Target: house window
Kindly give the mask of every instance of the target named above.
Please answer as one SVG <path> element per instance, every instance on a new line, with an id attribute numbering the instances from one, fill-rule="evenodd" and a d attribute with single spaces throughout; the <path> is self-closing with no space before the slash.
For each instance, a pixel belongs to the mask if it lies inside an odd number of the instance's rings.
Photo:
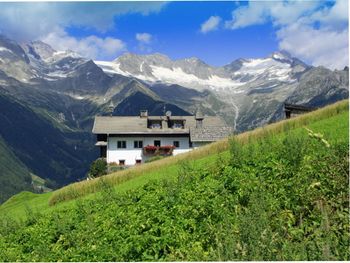
<path id="1" fill-rule="evenodd" d="M 153 123 L 151 126 L 151 128 L 156 129 L 160 129 L 161 128 L 161 124 L 159 123 Z"/>
<path id="2" fill-rule="evenodd" d="M 141 162 L 141 159 L 137 159 L 136 162 L 136 164 L 141 164 L 142 160 Z"/>
<path id="3" fill-rule="evenodd" d="M 177 147 L 176 148 L 180 147 L 180 145 L 179 141 L 174 141 L 173 144 L 173 146 Z"/>
<path id="4" fill-rule="evenodd" d="M 117 148 L 121 149 L 125 149 L 126 147 L 126 141 L 117 141 Z"/>
<path id="5" fill-rule="evenodd" d="M 125 164 L 125 160 L 119 160 L 119 164 L 120 166 L 124 166 Z"/>
<path id="6" fill-rule="evenodd" d="M 149 120 L 148 123 L 148 128 L 154 129 L 158 129 L 162 128 L 161 121 L 162 120 Z"/>
<path id="7" fill-rule="evenodd" d="M 183 127 L 182 123 L 174 123 L 173 129 L 174 128 L 183 128 Z"/>
<path id="8" fill-rule="evenodd" d="M 143 141 L 134 141 L 134 148 L 143 148 Z"/>
<path id="9" fill-rule="evenodd" d="M 154 146 L 160 147 L 161 145 L 161 141 L 159 140 L 154 140 Z"/>

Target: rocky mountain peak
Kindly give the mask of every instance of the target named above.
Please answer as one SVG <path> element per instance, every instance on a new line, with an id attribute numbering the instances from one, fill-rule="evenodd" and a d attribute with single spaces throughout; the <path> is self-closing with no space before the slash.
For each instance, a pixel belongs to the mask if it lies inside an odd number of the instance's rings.
<path id="1" fill-rule="evenodd" d="M 275 60 L 286 61 L 291 61 L 292 59 L 292 57 L 290 53 L 284 50 L 280 50 L 282 51 L 277 51 L 272 53 L 269 57 L 275 59 Z"/>
<path id="2" fill-rule="evenodd" d="M 187 63 L 194 66 L 210 66 L 205 63 L 205 62 L 200 59 L 196 57 L 189 57 L 191 58 L 187 58 L 179 60 L 177 61 L 183 61 L 181 62 Z"/>
<path id="3" fill-rule="evenodd" d="M 160 61 L 165 60 L 167 61 L 171 59 L 169 57 L 165 55 L 160 53 L 146 54 L 137 54 L 129 52 L 125 52 L 127 53 L 124 53 L 113 61 L 114 62 L 132 61 L 155 61 L 159 60 Z"/>
<path id="4" fill-rule="evenodd" d="M 2 55 L 5 56 L 9 59 L 12 59 L 21 60 L 28 64 L 29 64 L 29 59 L 26 54 L 22 47 L 19 44 L 3 35 L 0 35 L 0 52 L 2 53 L 6 53 Z"/>
<path id="5" fill-rule="evenodd" d="M 37 59 L 46 59 L 53 56 L 53 55 L 56 51 L 49 45 L 39 40 L 36 40 L 24 45 L 24 50 L 25 48 L 26 52 L 33 56 Z"/>
<path id="6" fill-rule="evenodd" d="M 224 66 L 224 69 L 233 72 L 231 71 L 236 71 L 240 69 L 245 61 L 246 63 L 247 61 L 248 60 L 241 58 L 239 58 Z"/>

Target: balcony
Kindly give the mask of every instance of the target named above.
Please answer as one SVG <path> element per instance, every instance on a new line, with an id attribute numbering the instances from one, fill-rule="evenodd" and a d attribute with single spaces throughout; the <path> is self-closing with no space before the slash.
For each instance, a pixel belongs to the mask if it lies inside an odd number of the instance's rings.
<path id="1" fill-rule="evenodd" d="M 154 156 L 159 155 L 164 156 L 168 156 L 172 155 L 173 151 L 173 149 L 176 147 L 172 145 L 156 146 L 152 145 L 148 145 L 144 147 L 143 148 L 143 154 L 147 156 Z"/>

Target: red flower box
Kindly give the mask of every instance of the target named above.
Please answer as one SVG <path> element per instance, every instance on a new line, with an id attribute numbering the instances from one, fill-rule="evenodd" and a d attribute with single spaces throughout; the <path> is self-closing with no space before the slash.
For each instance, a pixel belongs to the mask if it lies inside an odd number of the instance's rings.
<path id="1" fill-rule="evenodd" d="M 176 147 L 172 145 L 156 146 L 152 145 L 148 145 L 143 148 L 143 150 L 145 155 L 171 155 L 174 148 L 175 149 Z"/>
<path id="2" fill-rule="evenodd" d="M 157 146 L 149 145 L 148 145 L 144 147 L 144 150 L 149 151 L 153 151 L 157 150 Z"/>
<path id="3" fill-rule="evenodd" d="M 166 145 L 164 146 L 160 146 L 160 148 L 158 149 L 163 150 L 171 150 L 175 148 L 175 146 L 171 145 Z"/>

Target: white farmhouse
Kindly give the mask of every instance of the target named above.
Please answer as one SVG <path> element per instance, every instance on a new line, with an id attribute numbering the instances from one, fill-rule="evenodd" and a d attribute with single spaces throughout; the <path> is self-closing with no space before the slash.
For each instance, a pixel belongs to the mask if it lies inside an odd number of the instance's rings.
<path id="1" fill-rule="evenodd" d="M 133 165 L 142 163 L 151 157 L 158 155 L 175 155 L 186 152 L 211 142 L 217 141 L 230 135 L 233 131 L 232 127 L 228 127 L 222 119 L 218 117 L 208 116 L 204 117 L 201 113 L 197 113 L 196 116 L 171 116 L 171 114 L 166 114 L 169 116 L 148 116 L 147 111 L 141 111 L 140 116 L 96 116 L 92 132 L 97 135 L 97 141 L 96 146 L 100 147 L 100 157 L 105 158 L 108 163 L 115 163 L 121 165 Z"/>

